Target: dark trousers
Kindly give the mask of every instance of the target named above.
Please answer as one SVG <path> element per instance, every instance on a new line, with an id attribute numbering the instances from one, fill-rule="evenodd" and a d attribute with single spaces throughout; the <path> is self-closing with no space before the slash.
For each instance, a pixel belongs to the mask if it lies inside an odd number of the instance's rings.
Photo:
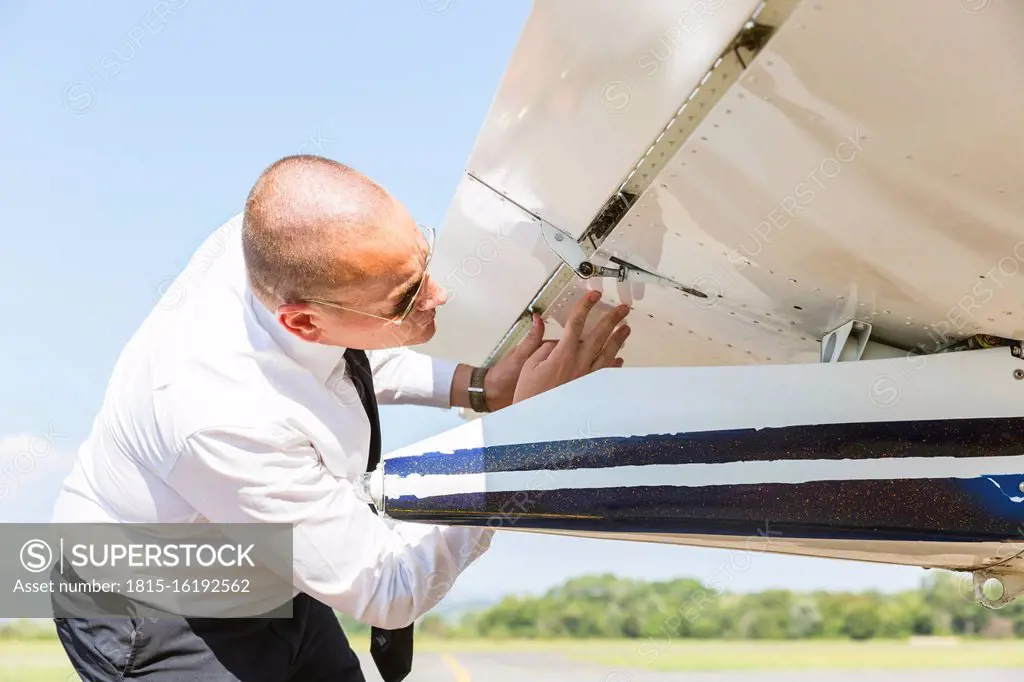
<path id="1" fill-rule="evenodd" d="M 77 673 L 87 682 L 102 682 L 138 679 L 154 682 L 188 681 L 205 682 L 366 682 L 357 659 L 331 608 L 304 594 L 294 598 L 292 618 L 260 618 L 232 619 L 171 617 L 161 618 L 54 618 L 58 636 Z"/>

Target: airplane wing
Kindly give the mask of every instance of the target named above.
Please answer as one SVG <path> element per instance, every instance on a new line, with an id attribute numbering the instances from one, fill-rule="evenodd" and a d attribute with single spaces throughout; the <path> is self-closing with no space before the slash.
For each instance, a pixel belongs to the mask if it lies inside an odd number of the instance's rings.
<path id="1" fill-rule="evenodd" d="M 450 292 L 430 352 L 478 364 L 497 358 L 524 333 L 530 308 L 541 310 L 555 334 L 581 291 L 601 288 L 605 305 L 633 305 L 625 360 L 630 367 L 816 362 L 825 334 L 854 319 L 870 325 L 870 337 L 897 348 L 929 351 L 977 333 L 1013 338 L 1023 336 L 1024 203 L 1024 73 L 1016 56 L 1024 6 L 1005 0 L 911 0 L 906 2 L 819 0 L 695 0 L 689 1 L 537 0 L 496 94 L 440 233 L 433 271 Z M 546 224 L 574 238 L 598 266 L 619 259 L 706 294 L 706 299 L 675 288 L 607 277 L 581 278 L 570 270 L 543 237 Z"/>
<path id="2" fill-rule="evenodd" d="M 698 545 L 772 551 L 973 571 L 979 600 L 998 607 L 1024 591 L 1024 468 L 1019 447 L 1024 411 L 1022 349 L 1024 334 L 1024 74 L 1018 55 L 1024 4 L 1007 0 L 663 0 L 537 0 L 489 110 L 440 232 L 431 271 L 451 294 L 427 352 L 476 365 L 492 363 L 523 336 L 532 310 L 541 311 L 555 337 L 578 296 L 592 288 L 603 290 L 602 306 L 632 305 L 625 368 L 603 371 L 394 453 L 372 482 L 374 498 L 389 517 L 450 523 L 499 523 L 501 528 Z"/>

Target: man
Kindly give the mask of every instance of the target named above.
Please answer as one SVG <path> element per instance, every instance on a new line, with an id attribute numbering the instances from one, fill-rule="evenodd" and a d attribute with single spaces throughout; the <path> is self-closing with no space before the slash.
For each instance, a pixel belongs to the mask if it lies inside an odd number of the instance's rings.
<path id="1" fill-rule="evenodd" d="M 54 522 L 185 523 L 287 523 L 293 526 L 293 618 L 55 619 L 59 636 L 78 673 L 86 680 L 316 681 L 364 679 L 332 608 L 379 628 L 388 649 L 373 652 L 384 676 L 400 680 L 410 655 L 411 623 L 443 597 L 428 576 L 460 574 L 490 546 L 492 529 L 385 523 L 358 493 L 356 482 L 380 457 L 376 402 L 469 407 L 474 368 L 434 359 L 407 348 L 429 340 L 446 293 L 426 271 L 434 240 L 386 190 L 351 168 L 320 157 L 300 156 L 281 159 L 266 170 L 252 188 L 243 212 L 208 239 L 127 345 L 115 367 L 102 408 L 57 501 Z M 513 352 L 482 375 L 485 408 L 500 409 L 603 367 L 622 365 L 617 355 L 628 333 L 625 305 L 608 312 L 584 335 L 584 322 L 599 297 L 595 291 L 578 305 L 560 342 L 543 341 L 544 323 L 536 315 L 531 333 Z"/>

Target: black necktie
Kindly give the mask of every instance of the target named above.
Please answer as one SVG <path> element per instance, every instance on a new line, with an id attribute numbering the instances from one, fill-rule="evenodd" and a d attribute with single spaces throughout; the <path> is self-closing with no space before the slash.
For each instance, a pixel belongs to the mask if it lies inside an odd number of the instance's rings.
<path id="1" fill-rule="evenodd" d="M 370 653 L 384 682 L 399 682 L 407 677 L 411 670 L 413 655 L 413 623 L 399 630 L 388 630 L 372 627 Z M 367 467 L 367 471 L 372 472 L 378 465 L 381 455 L 381 438 L 377 403 L 373 386 L 372 371 L 365 350 L 347 349 L 344 354 L 354 384 L 359 394 L 369 420 L 371 428 L 370 446 Z"/>

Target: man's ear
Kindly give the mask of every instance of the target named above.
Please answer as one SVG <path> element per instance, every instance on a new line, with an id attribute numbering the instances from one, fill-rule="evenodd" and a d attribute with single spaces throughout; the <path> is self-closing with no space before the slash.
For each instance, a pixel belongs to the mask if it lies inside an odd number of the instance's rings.
<path id="1" fill-rule="evenodd" d="M 276 312 L 279 323 L 287 330 L 305 341 L 314 342 L 319 342 L 323 336 L 323 330 L 319 325 L 317 316 L 307 303 L 294 303 L 292 304 L 284 304 L 278 307 Z"/>

